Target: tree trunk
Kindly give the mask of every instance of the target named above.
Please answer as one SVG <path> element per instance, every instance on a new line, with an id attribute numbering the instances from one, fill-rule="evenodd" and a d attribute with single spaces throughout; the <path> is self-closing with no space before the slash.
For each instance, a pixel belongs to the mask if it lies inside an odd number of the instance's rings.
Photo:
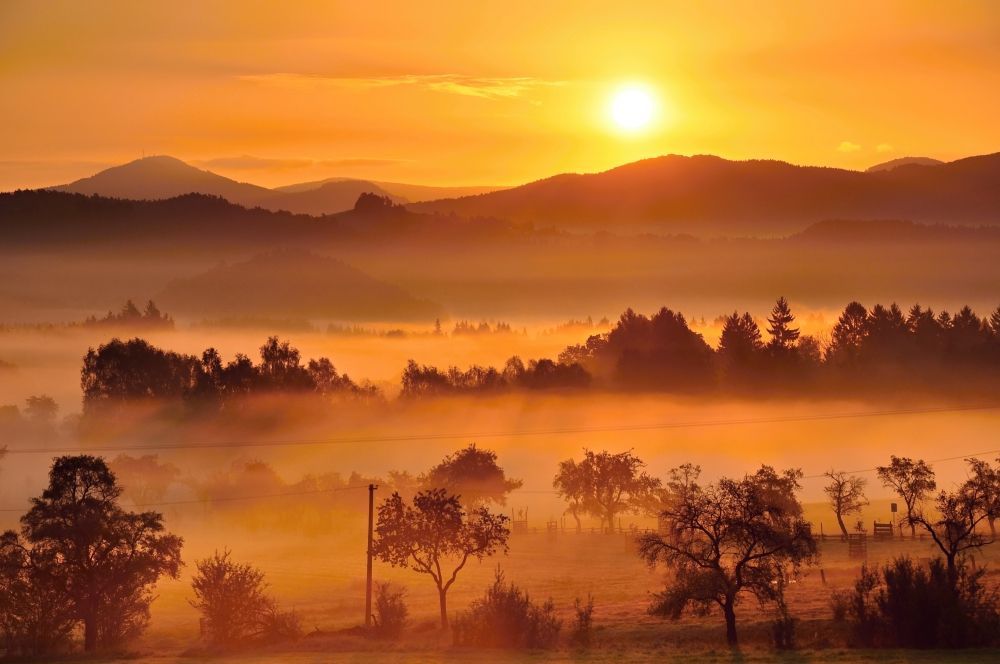
<path id="1" fill-rule="evenodd" d="M 958 577 L 956 562 L 956 553 L 946 553 L 947 570 L 949 582 L 953 588 L 957 585 Z"/>
<path id="2" fill-rule="evenodd" d="M 729 598 L 723 606 L 723 611 L 726 623 L 726 632 L 727 642 L 731 647 L 735 647 L 738 642 L 736 626 L 736 617 L 734 607 L 734 601 Z"/>
<path id="3" fill-rule="evenodd" d="M 914 540 L 916 538 L 915 525 L 915 521 L 911 518 L 913 517 L 909 517 L 910 526 L 911 530 L 911 536 Z"/>
<path id="4" fill-rule="evenodd" d="M 575 511 L 571 513 L 575 520 L 576 524 L 576 531 L 578 534 L 582 532 L 582 524 L 578 514 Z"/>
<path id="5" fill-rule="evenodd" d="M 447 600 L 446 596 L 447 590 L 443 589 L 439 589 L 440 618 L 441 624 L 441 629 L 445 632 L 449 627 L 447 608 Z"/>
<path id="6" fill-rule="evenodd" d="M 846 540 L 848 537 L 848 531 L 844 522 L 841 514 L 837 512 L 836 516 L 838 524 L 842 532 L 843 538 Z"/>
<path id="7" fill-rule="evenodd" d="M 96 620 L 92 614 L 90 614 L 84 617 L 84 651 L 91 654 L 97 650 L 97 629 Z"/>
<path id="8" fill-rule="evenodd" d="M 988 517 L 988 523 L 990 530 L 991 538 L 996 539 L 996 529 L 995 525 L 996 517 Z"/>

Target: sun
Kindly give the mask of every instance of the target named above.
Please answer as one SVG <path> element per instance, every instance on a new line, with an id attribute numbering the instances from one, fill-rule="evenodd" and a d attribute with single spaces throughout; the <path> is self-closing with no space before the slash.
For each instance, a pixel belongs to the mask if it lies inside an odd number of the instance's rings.
<path id="1" fill-rule="evenodd" d="M 639 85 L 631 84 L 619 88 L 613 95 L 610 101 L 610 116 L 614 124 L 619 130 L 629 133 L 635 133 L 648 128 L 654 119 L 657 108 L 656 98 L 648 88 Z"/>

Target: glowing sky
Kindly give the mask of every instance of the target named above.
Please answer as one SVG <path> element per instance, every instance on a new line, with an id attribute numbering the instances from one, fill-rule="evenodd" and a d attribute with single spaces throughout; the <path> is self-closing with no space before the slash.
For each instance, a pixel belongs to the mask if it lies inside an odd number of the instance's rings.
<path id="1" fill-rule="evenodd" d="M 734 158 L 764 157 L 856 168 L 907 154 L 949 159 L 1000 150 L 1000 2 L 647 2 L 357 2 L 347 3 L 249 2 L 26 2 L 3 0 L 0 7 L 0 189 L 55 184 L 146 154 L 170 154 L 237 179 L 273 185 L 337 175 L 437 184 L 514 184 L 564 171 L 596 171 L 639 158 L 668 153 L 711 153 Z M 621 132 L 609 118 L 609 99 L 621 86 L 632 82 L 656 91 L 657 115 L 645 131 Z"/>

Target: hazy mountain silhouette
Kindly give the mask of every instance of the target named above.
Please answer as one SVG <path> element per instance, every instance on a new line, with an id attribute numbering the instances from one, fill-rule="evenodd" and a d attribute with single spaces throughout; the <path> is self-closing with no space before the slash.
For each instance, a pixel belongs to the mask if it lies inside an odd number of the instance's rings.
<path id="1" fill-rule="evenodd" d="M 275 195 L 270 189 L 247 183 L 241 183 L 205 170 L 199 169 L 173 157 L 165 156 L 150 156 L 104 170 L 94 175 L 63 185 L 49 188 L 57 191 L 138 200 L 157 200 L 171 198 L 189 193 L 198 193 L 222 197 L 231 202 L 252 206 Z"/>
<path id="2" fill-rule="evenodd" d="M 388 197 L 398 203 L 491 191 L 495 188 L 442 188 L 394 183 L 388 186 L 360 179 L 337 178 L 271 189 L 234 180 L 193 166 L 171 156 L 151 156 L 113 167 L 74 182 L 49 188 L 58 191 L 136 200 L 163 200 L 191 193 L 222 197 L 228 201 L 247 207 L 259 207 L 273 211 L 284 210 L 295 213 L 315 215 L 332 214 L 352 209 L 360 194 L 368 192 Z"/>
<path id="3" fill-rule="evenodd" d="M 439 305 L 414 297 L 401 288 L 382 282 L 341 261 L 302 250 L 285 249 L 257 255 L 245 261 L 216 267 L 194 277 L 172 281 L 154 299 L 169 311 L 186 316 L 254 316 L 264 312 L 272 316 L 279 316 L 368 321 L 432 320 L 442 313 Z"/>
<path id="4" fill-rule="evenodd" d="M 929 222 L 968 223 L 1000 223 L 1000 153 L 964 159 L 936 166 L 912 166 L 868 173 L 831 168 L 798 166 L 778 161 L 731 161 L 712 156 L 666 156 L 634 162 L 601 173 L 559 175 L 510 189 L 475 196 L 410 205 L 410 209 L 473 216 L 490 216 L 560 228 L 754 235 L 795 232 L 808 224 L 830 218 L 898 218 Z"/>
<path id="5" fill-rule="evenodd" d="M 926 166 L 934 166 L 946 163 L 940 160 L 926 157 L 902 157 L 876 164 L 866 169 L 866 172 L 888 171 L 903 166 L 911 165 Z"/>
<path id="6" fill-rule="evenodd" d="M 410 202 L 414 203 L 440 199 L 476 195 L 501 190 L 507 188 L 496 186 L 457 186 L 453 187 L 441 186 L 418 185 L 402 183 L 355 179 L 351 178 L 336 177 L 317 181 L 293 184 L 274 188 L 275 191 L 294 193 L 317 189 L 331 183 L 352 182 L 367 183 L 377 188 L 364 190 L 389 196 L 398 202 Z"/>

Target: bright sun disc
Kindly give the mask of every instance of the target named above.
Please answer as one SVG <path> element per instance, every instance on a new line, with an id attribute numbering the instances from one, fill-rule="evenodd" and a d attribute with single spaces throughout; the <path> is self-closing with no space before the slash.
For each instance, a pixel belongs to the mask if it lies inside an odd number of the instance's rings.
<path id="1" fill-rule="evenodd" d="M 635 86 L 630 86 L 621 89 L 613 96 L 610 107 L 612 120 L 619 129 L 629 132 L 635 132 L 648 126 L 652 121 L 656 105 L 653 97 L 648 90 Z"/>

